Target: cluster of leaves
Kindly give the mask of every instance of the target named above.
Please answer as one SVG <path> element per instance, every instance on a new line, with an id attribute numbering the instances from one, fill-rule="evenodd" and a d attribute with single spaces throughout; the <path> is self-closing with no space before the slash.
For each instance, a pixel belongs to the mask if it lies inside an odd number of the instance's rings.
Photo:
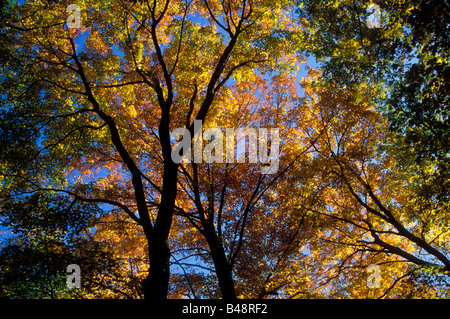
<path id="1" fill-rule="evenodd" d="M 101 298 L 138 296 L 140 290 L 132 286 L 138 284 L 132 280 L 122 283 L 124 262 L 113 257 L 113 247 L 104 242 L 95 241 L 91 233 L 95 220 L 100 217 L 101 212 L 96 205 L 79 203 L 65 196 L 52 196 L 42 192 L 11 198 L 3 198 L 0 213 L 2 217 L 2 226 L 8 228 L 11 232 L 10 237 L 0 252 L 2 263 L 0 278 L 3 295 L 10 298 L 69 298 L 94 297 Z M 66 284 L 67 274 L 66 269 L 69 264 L 78 264 L 82 270 L 81 275 L 82 289 L 69 289 Z"/>
<path id="2" fill-rule="evenodd" d="M 391 128 L 405 137 L 407 147 L 414 149 L 414 153 L 417 163 L 426 167 L 431 160 L 434 166 L 434 172 L 429 175 L 430 182 L 424 184 L 423 189 L 432 188 L 438 201 L 449 202 L 450 187 L 449 189 L 450 153 L 449 135 L 450 129 L 450 115 L 448 106 L 450 102 L 448 93 L 450 88 L 448 81 L 450 74 L 449 60 L 450 54 L 450 43 L 448 37 L 450 30 L 450 3 L 443 1 L 416 1 L 413 5 L 409 15 L 404 15 L 404 24 L 411 28 L 410 38 L 401 45 L 412 51 L 408 58 L 410 62 L 401 74 L 401 78 L 394 87 L 389 103 L 389 117 L 392 122 Z"/>
<path id="3" fill-rule="evenodd" d="M 375 1 L 381 11 L 381 28 L 371 28 L 364 22 L 369 14 L 367 10 L 369 3 L 365 1 L 328 1 L 324 4 L 314 1 L 300 1 L 299 15 L 310 22 L 308 28 L 311 44 L 307 51 L 314 53 L 322 64 L 324 77 L 339 87 L 347 86 L 354 87 L 366 82 L 373 87 L 378 87 L 379 91 L 372 97 L 383 109 L 390 122 L 390 129 L 398 134 L 405 140 L 396 147 L 411 150 L 418 165 L 424 165 L 422 175 L 427 175 L 427 166 L 433 161 L 434 173 L 428 174 L 432 182 L 424 185 L 424 189 L 432 187 L 442 202 L 448 201 L 449 159 L 449 102 L 448 97 L 449 57 L 450 53 L 448 36 L 450 23 L 449 16 L 450 4 L 446 1 L 417 0 L 419 1 Z"/>

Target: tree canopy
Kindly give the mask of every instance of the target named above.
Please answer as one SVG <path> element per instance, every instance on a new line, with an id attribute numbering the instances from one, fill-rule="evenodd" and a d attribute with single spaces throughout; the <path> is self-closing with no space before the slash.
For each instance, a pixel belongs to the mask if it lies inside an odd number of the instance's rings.
<path id="1" fill-rule="evenodd" d="M 78 1 L 74 7 L 67 2 L 34 0 L 25 2 L 2 1 L 0 24 L 1 109 L 0 114 L 0 221 L 12 234 L 0 251 L 0 293 L 8 298 L 144 298 L 154 301 L 170 298 L 391 298 L 449 298 L 450 261 L 448 62 L 449 5 L 447 1 L 376 1 L 372 4 L 355 0 L 311 1 L 226 0 Z M 73 263 L 81 266 L 81 289 L 66 286 L 67 266 Z M 369 275 L 373 265 L 381 269 L 379 280 L 371 284 Z M 375 7 L 378 22 L 368 23 Z"/>

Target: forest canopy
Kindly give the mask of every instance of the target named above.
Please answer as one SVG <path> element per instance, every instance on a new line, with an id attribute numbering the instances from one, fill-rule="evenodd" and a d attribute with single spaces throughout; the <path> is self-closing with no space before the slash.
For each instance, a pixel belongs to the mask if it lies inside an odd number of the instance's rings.
<path id="1" fill-rule="evenodd" d="M 438 0 L 390 1 L 328 0 L 200 0 L 14 1 L 1 1 L 0 18 L 0 188 L 0 293 L 3 298 L 142 298 L 153 300 L 192 298 L 233 300 L 251 298 L 450 298 L 450 123 L 449 104 L 450 2 Z M 80 288 L 68 285 L 68 265 L 80 266 Z"/>

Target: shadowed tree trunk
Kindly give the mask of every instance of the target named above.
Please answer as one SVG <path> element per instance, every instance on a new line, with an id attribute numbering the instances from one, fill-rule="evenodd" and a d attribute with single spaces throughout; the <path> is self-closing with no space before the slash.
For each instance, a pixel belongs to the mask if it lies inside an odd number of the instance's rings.
<path id="1" fill-rule="evenodd" d="M 211 256 L 214 264 L 222 299 L 227 300 L 237 300 L 235 289 L 232 272 L 232 266 L 227 259 L 222 242 L 217 236 L 215 232 L 210 232 L 208 231 L 205 237 L 208 243 L 211 252 Z"/>

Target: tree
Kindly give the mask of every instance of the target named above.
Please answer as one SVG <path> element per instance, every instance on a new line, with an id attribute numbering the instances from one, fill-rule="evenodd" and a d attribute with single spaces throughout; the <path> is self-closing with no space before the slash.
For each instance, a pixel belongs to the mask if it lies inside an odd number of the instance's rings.
<path id="1" fill-rule="evenodd" d="M 427 168 L 430 159 L 434 159 L 435 173 L 429 183 L 423 185 L 423 189 L 433 188 L 439 201 L 448 202 L 449 196 L 449 155 L 450 149 L 448 136 L 450 131 L 448 106 L 450 102 L 448 93 L 450 84 L 445 80 L 449 75 L 449 66 L 450 44 L 447 36 L 450 29 L 450 22 L 449 18 L 450 6 L 449 2 L 433 1 L 416 1 L 406 8 L 399 7 L 402 13 L 402 23 L 411 29 L 408 39 L 399 45 L 410 52 L 408 57 L 411 61 L 402 71 L 400 79 L 393 89 L 392 95 L 388 103 L 388 115 L 392 122 L 391 128 L 405 137 L 405 147 L 414 148 L 413 157 Z"/>
<path id="2" fill-rule="evenodd" d="M 24 172 L 5 167 L 3 174 L 11 184 L 22 182 L 25 186 L 15 185 L 23 190 L 58 192 L 68 195 L 78 201 L 108 204 L 120 209 L 142 228 L 148 244 L 149 268 L 148 277 L 144 283 L 144 295 L 153 301 L 167 297 L 170 269 L 170 253 L 168 240 L 175 210 L 179 164 L 174 162 L 171 157 L 173 143 L 169 134 L 174 127 L 185 127 L 194 137 L 194 120 L 205 121 L 230 80 L 238 81 L 253 74 L 256 67 L 261 72 L 289 66 L 289 61 L 280 64 L 286 54 L 293 52 L 297 38 L 291 35 L 292 24 L 285 12 L 293 7 L 291 2 L 245 1 L 239 2 L 196 1 L 134 2 L 120 1 L 99 4 L 87 1 L 80 4 L 83 8 L 81 29 L 69 29 L 64 20 L 65 8 L 62 4 L 47 4 L 41 0 L 19 5 L 9 4 L 7 20 L 1 36 L 9 51 L 19 50 L 2 61 L 4 96 L 8 103 L 2 110 L 5 114 L 14 115 L 18 107 L 13 100 L 23 104 L 22 92 L 26 92 L 36 100 L 36 107 L 26 107 L 21 115 L 39 135 L 34 141 L 34 149 L 27 161 L 35 166 L 38 172 L 42 172 L 52 165 L 61 171 L 59 182 L 47 181 L 31 170 Z M 118 175 L 112 186 L 104 175 Z M 18 117 L 14 116 L 7 123 L 18 123 Z M 76 181 L 70 177 L 78 174 Z"/>
<path id="3" fill-rule="evenodd" d="M 344 91 L 350 94 L 371 88 L 373 93 L 366 97 L 390 122 L 387 126 L 394 134 L 385 136 L 386 144 L 378 142 L 378 147 L 384 150 L 383 156 L 390 156 L 392 161 L 385 164 L 386 170 L 398 175 L 396 195 L 389 199 L 382 198 L 374 190 L 380 188 L 363 178 L 367 176 L 385 176 L 380 172 L 370 174 L 359 166 L 349 169 L 347 163 L 338 162 L 343 165 L 341 175 L 350 185 L 346 185 L 353 190 L 358 206 L 366 198 L 357 192 L 360 186 L 379 212 L 386 213 L 385 220 L 397 236 L 406 236 L 407 240 L 433 256 L 413 261 L 403 254 L 404 259 L 426 265 L 431 257 L 439 270 L 446 272 L 447 266 L 447 249 L 425 235 L 430 229 L 420 230 L 422 224 L 414 219 L 423 213 L 427 212 L 425 225 L 434 225 L 441 231 L 435 231 L 445 237 L 445 233 L 431 217 L 434 211 L 440 211 L 439 220 L 447 220 L 448 208 L 448 138 L 448 92 L 444 79 L 447 73 L 448 47 L 448 3 L 440 1 L 376 1 L 380 14 L 380 25 L 376 28 L 365 22 L 371 13 L 367 2 L 353 1 L 329 1 L 322 5 L 315 1 L 300 1 L 299 18 L 310 22 L 305 31 L 311 44 L 307 51 L 313 52 L 320 61 L 325 81 L 322 85 L 325 89 L 332 88 L 336 93 Z M 399 212 L 406 206 L 417 214 L 410 222 L 418 228 L 397 220 Z M 417 248 L 390 247 L 409 252 Z M 353 178 L 359 179 L 357 188 L 353 183 Z M 406 204 L 401 199 L 409 198 L 410 204 Z M 367 193 L 372 188 L 373 196 Z M 405 194 L 398 193 L 401 188 Z M 347 221 L 356 222 L 348 217 Z M 416 236 L 425 242 L 418 241 Z M 386 218 L 390 214 L 395 217 Z"/>
<path id="4" fill-rule="evenodd" d="M 298 12 L 301 18 L 309 22 L 307 35 L 311 44 L 308 49 L 321 61 L 325 77 L 331 80 L 338 87 L 354 87 L 365 82 L 379 89 L 374 101 L 383 107 L 385 113 L 391 121 L 390 129 L 404 137 L 405 141 L 402 146 L 415 149 L 413 155 L 419 163 L 429 158 L 435 159 L 436 170 L 433 185 L 427 184 L 424 188 L 432 187 L 436 190 L 439 200 L 448 201 L 448 160 L 449 148 L 447 135 L 450 130 L 448 122 L 448 83 L 444 79 L 448 78 L 448 66 L 449 46 L 448 35 L 450 23 L 449 18 L 449 3 L 445 1 L 376 1 L 380 15 L 380 27 L 374 28 L 365 22 L 370 16 L 369 3 L 365 1 L 343 1 L 327 1 L 325 5 L 319 5 L 317 1 L 299 1 L 301 8 Z"/>
<path id="5" fill-rule="evenodd" d="M 227 93 L 234 97 L 236 109 L 225 103 L 213 120 L 221 127 L 242 127 L 241 123 L 251 122 L 256 127 L 275 127 L 279 129 L 280 145 L 275 147 L 275 136 L 271 136 L 269 147 L 276 154 L 278 169 L 272 174 L 261 174 L 261 163 L 245 163 L 199 164 L 194 162 L 181 164 L 183 196 L 178 197 L 178 215 L 188 220 L 189 224 L 184 226 L 186 221 L 181 220 L 179 241 L 178 247 L 184 247 L 180 259 L 186 259 L 193 255 L 201 256 L 201 265 L 213 265 L 222 297 L 234 300 L 236 296 L 253 298 L 267 296 L 266 285 L 273 276 L 272 261 L 287 258 L 286 241 L 290 242 L 291 228 L 285 230 L 285 225 L 290 223 L 291 217 L 278 213 L 284 208 L 275 201 L 279 185 L 307 151 L 310 146 L 308 141 L 302 141 L 299 137 L 299 122 L 303 105 L 298 100 L 295 76 L 285 74 L 273 77 L 270 82 L 259 76 L 252 80 L 230 87 Z M 264 266 L 264 272 L 256 274 L 248 270 L 257 268 L 262 271 Z M 278 127 L 281 123 L 285 124 L 282 130 Z M 194 229 L 194 234 L 184 229 Z M 227 152 L 224 148 L 223 153 L 225 158 Z M 248 160 L 252 156 L 248 151 Z M 188 266 L 193 264 L 181 263 Z"/>
<path id="6" fill-rule="evenodd" d="M 313 204 L 305 205 L 299 198 L 299 204 L 307 210 L 324 218 L 323 234 L 317 235 L 330 246 L 322 246 L 322 251 L 318 250 L 318 261 L 323 264 L 329 262 L 332 270 L 327 282 L 346 273 L 353 277 L 358 277 L 357 273 L 371 264 L 377 264 L 390 268 L 390 274 L 396 274 L 391 281 L 385 281 L 384 292 L 379 293 L 377 297 L 382 297 L 389 293 L 401 279 L 410 279 L 425 269 L 448 276 L 450 268 L 448 237 L 449 207 L 420 192 L 421 177 L 420 170 L 409 155 L 397 152 L 397 143 L 403 143 L 387 129 L 388 123 L 369 102 L 370 98 L 366 96 L 370 91 L 330 91 L 314 82 L 314 77 L 303 84 L 311 95 L 310 104 L 318 110 L 312 113 L 325 129 L 325 133 L 321 135 L 313 145 L 316 153 L 309 168 L 314 170 L 316 200 Z M 362 292 L 361 282 L 353 281 L 355 285 L 344 284 L 347 297 Z M 306 177 L 302 177 L 305 182 L 305 187 L 310 187 Z M 448 287 L 444 287 L 444 295 L 448 294 Z M 315 81 L 321 81 L 316 74 Z"/>
<path id="7" fill-rule="evenodd" d="M 13 198 L 4 198 L 1 207 L 0 214 L 4 219 L 2 224 L 12 230 L 12 235 L 6 246 L 1 248 L 1 268 L 0 279 L 5 296 L 11 298 L 78 298 L 87 296 L 104 297 L 129 297 L 133 292 L 130 281 L 120 285 L 120 280 L 123 276 L 124 266 L 122 262 L 112 257 L 112 248 L 105 243 L 100 243 L 93 240 L 90 229 L 95 224 L 100 212 L 98 207 L 71 199 L 67 196 L 59 196 L 43 193 L 35 193 Z M 67 276 L 66 268 L 71 264 L 78 264 L 81 268 L 81 289 L 69 289 L 66 284 Z"/>
<path id="8" fill-rule="evenodd" d="M 437 134 L 446 137 L 446 64 L 445 3 L 436 5 L 439 10 L 431 19 L 425 15 L 432 1 L 377 2 L 382 13 L 379 27 L 366 23 L 368 3 L 360 1 L 209 1 L 81 1 L 81 26 L 70 24 L 67 3 L 36 1 L 19 4 L 7 1 L 0 12 L 1 82 L 0 144 L 1 214 L 18 235 L 1 253 L 6 266 L 1 279 L 8 295 L 28 297 L 72 297 L 62 282 L 66 264 L 75 262 L 89 265 L 83 275 L 88 287 L 75 297 L 145 297 L 154 302 L 166 298 L 240 298 L 447 297 L 449 268 L 446 139 L 435 142 Z M 313 53 L 320 63 L 321 71 L 310 70 L 298 87 L 296 72 L 304 59 L 300 53 Z M 366 267 L 376 264 L 383 270 L 379 289 L 368 288 Z M 33 278 L 34 285 L 16 285 L 20 278 Z M 247 129 L 239 146 L 236 128 Z M 436 35 L 435 40 L 420 35 L 423 29 Z M 39 260 L 35 273 L 31 269 L 34 260 Z"/>

